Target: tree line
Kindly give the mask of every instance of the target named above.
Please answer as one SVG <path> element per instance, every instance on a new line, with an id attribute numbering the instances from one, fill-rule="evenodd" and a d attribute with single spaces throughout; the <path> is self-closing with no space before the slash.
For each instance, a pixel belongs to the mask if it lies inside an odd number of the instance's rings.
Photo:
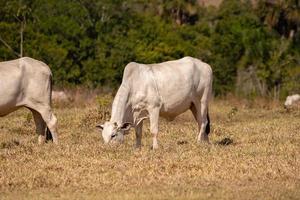
<path id="1" fill-rule="evenodd" d="M 24 56 L 32 57 L 43 61 L 50 66 L 54 76 L 55 85 L 62 86 L 84 85 L 90 87 L 99 87 L 106 86 L 114 88 L 120 84 L 123 70 L 126 64 L 132 61 L 144 63 L 156 63 L 188 56 L 197 57 L 211 65 L 214 72 L 214 95 L 224 95 L 230 92 L 247 97 L 256 95 L 283 98 L 289 93 L 300 92 L 300 35 L 299 31 L 300 19 L 300 2 L 296 0 L 260 0 L 255 1 L 245 0 L 225 0 L 217 7 L 204 7 L 196 0 L 72 0 L 0 0 L 0 61 L 15 59 Z"/>

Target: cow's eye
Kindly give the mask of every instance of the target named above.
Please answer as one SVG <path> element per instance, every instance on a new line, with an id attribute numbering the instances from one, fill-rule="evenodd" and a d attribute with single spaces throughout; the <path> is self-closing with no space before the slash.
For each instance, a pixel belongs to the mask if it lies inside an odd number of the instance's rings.
<path id="1" fill-rule="evenodd" d="M 116 136 L 117 134 L 115 132 L 112 136 L 111 134 L 111 138 L 117 137 Z"/>

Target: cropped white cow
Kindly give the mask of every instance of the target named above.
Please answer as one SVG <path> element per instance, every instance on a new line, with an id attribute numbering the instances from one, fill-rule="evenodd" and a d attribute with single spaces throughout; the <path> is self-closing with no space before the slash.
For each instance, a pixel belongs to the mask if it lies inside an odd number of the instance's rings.
<path id="1" fill-rule="evenodd" d="M 0 62 L 0 117 L 4 116 L 16 110 L 21 107 L 25 107 L 31 110 L 36 125 L 36 129 L 39 136 L 38 141 L 41 143 L 45 142 L 46 136 L 52 138 L 53 142 L 57 144 L 56 124 L 57 120 L 52 112 L 51 105 L 51 81 L 52 75 L 48 66 L 42 62 L 26 57 L 10 61 Z"/>
<path id="2" fill-rule="evenodd" d="M 195 58 L 189 57 L 185 57 L 181 59 L 155 64 L 141 64 L 133 62 L 129 63 L 125 68 L 122 83 L 114 99 L 112 107 L 111 119 L 103 125 L 98 125 L 102 130 L 102 136 L 106 144 L 113 140 L 123 140 L 123 134 L 124 136 L 132 125 L 135 129 L 136 135 L 136 147 L 140 147 L 141 143 L 143 119 L 150 118 L 150 131 L 153 136 L 153 149 L 158 148 L 157 136 L 158 132 L 159 116 L 172 120 L 177 116 L 190 108 L 198 124 L 199 130 L 198 141 L 204 141 L 208 142 L 208 136 L 210 129 L 208 110 L 208 105 L 212 89 L 212 70 L 209 65 Z"/>
<path id="3" fill-rule="evenodd" d="M 285 107 L 287 108 L 293 105 L 293 104 L 297 104 L 295 103 L 300 102 L 300 96 L 299 94 L 295 94 L 293 95 L 287 96 L 286 100 L 284 104 Z"/>

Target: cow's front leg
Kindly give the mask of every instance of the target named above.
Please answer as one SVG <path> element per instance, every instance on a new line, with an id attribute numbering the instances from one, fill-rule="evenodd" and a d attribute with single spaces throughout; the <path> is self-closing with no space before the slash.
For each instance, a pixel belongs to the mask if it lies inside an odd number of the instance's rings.
<path id="1" fill-rule="evenodd" d="M 154 149 L 158 149 L 157 134 L 158 136 L 158 128 L 159 112 L 159 108 L 154 108 L 150 110 L 149 109 L 150 125 L 150 131 L 153 136 L 153 143 L 152 148 Z"/>

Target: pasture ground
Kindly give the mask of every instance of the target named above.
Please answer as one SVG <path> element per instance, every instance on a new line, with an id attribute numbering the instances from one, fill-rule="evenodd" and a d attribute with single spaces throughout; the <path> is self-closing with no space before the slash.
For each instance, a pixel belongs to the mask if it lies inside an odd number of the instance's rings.
<path id="1" fill-rule="evenodd" d="M 38 145 L 33 120 L 29 112 L 25 108 L 0 119 L 0 199 L 135 199 L 300 199 L 300 110 L 294 110 L 287 112 L 278 104 L 270 102 L 238 101 L 234 100 L 215 100 L 211 103 L 210 110 L 212 125 L 212 132 L 210 136 L 211 145 L 196 144 L 197 125 L 189 111 L 170 122 L 162 119 L 160 124 L 159 149 L 154 151 L 150 149 L 151 141 L 148 122 L 144 124 L 143 146 L 140 150 L 134 149 L 135 136 L 133 132 L 126 137 L 124 144 L 117 146 L 110 146 L 104 145 L 95 124 L 103 120 L 97 104 L 79 105 L 74 103 L 55 105 L 54 109 L 59 122 L 59 146 L 48 143 L 44 145 Z"/>

